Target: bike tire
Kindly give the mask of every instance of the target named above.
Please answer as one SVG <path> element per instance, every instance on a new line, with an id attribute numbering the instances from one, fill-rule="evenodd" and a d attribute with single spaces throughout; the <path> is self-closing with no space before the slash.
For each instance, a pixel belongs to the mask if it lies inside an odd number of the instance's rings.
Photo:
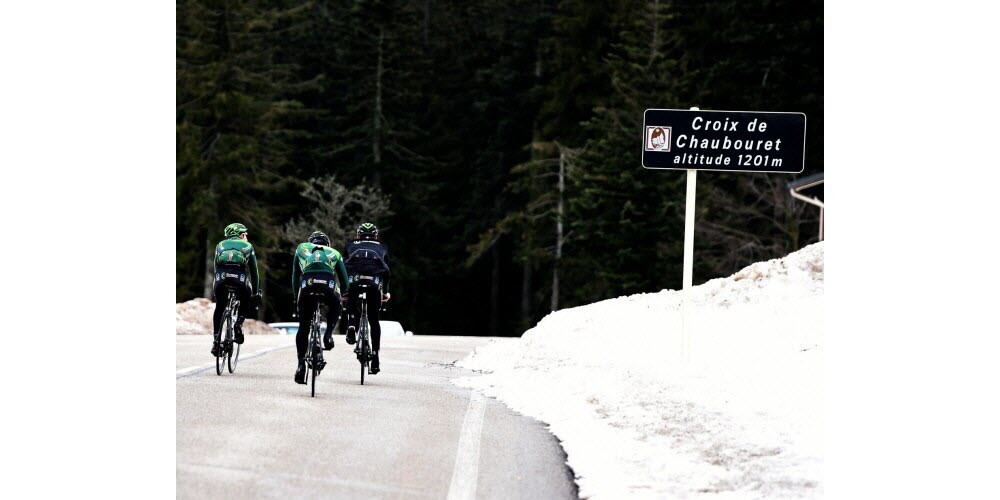
<path id="1" fill-rule="evenodd" d="M 311 397 L 315 397 L 316 383 L 317 373 L 315 369 L 311 369 Z"/>
<path id="2" fill-rule="evenodd" d="M 364 380 L 366 372 L 368 372 L 371 358 L 371 349 L 370 344 L 368 340 L 368 332 L 366 331 L 363 339 L 361 371 L 361 385 L 364 385 Z"/>
<path id="3" fill-rule="evenodd" d="M 226 344 L 225 337 L 220 336 L 219 355 L 216 356 L 216 367 L 217 375 L 221 376 L 226 365 L 227 353 L 225 349 Z M 226 321 L 226 325 L 227 331 L 231 326 L 231 319 L 227 313 Z"/>
<path id="4" fill-rule="evenodd" d="M 235 350 L 231 351 L 227 357 L 228 363 L 228 369 L 229 373 L 234 373 L 236 367 L 238 363 L 239 356 L 240 350 L 240 344 L 235 344 L 234 342 Z"/>

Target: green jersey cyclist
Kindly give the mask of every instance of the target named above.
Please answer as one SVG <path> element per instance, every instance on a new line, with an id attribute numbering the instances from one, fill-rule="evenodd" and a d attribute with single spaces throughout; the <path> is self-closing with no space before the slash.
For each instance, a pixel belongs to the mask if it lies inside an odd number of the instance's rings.
<path id="1" fill-rule="evenodd" d="M 299 244 L 295 251 L 292 276 L 293 288 L 293 295 L 296 299 L 296 309 L 299 315 L 299 328 L 296 335 L 298 363 L 294 379 L 298 384 L 305 384 L 305 362 L 311 318 L 319 304 L 316 300 L 310 300 L 308 295 L 315 292 L 321 296 L 328 309 L 326 330 L 324 334 L 324 346 L 327 351 L 334 347 L 332 332 L 341 314 L 341 298 L 339 290 L 347 290 L 348 280 L 346 268 L 340 253 L 331 247 L 327 234 L 317 231 L 309 236 L 308 241 Z M 338 289 L 338 278 L 341 285 Z"/>
<path id="2" fill-rule="evenodd" d="M 256 258 L 253 245 L 249 243 L 246 226 L 240 223 L 233 223 L 225 227 L 224 232 L 225 239 L 218 243 L 215 248 L 213 292 L 216 304 L 213 316 L 214 339 L 211 351 L 214 356 L 218 356 L 222 321 L 231 289 L 240 301 L 237 320 L 234 326 L 236 343 L 241 345 L 244 341 L 242 326 L 245 318 L 251 314 L 254 307 L 254 303 L 260 299 L 259 292 L 255 296 L 252 291 L 259 290 L 259 278 Z"/>

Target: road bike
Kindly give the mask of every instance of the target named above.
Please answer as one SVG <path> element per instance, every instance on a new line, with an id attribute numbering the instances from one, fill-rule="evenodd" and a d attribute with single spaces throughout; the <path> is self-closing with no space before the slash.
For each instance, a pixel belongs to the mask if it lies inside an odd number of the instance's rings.
<path id="1" fill-rule="evenodd" d="M 371 375 L 370 366 L 370 362 L 373 358 L 373 353 L 370 342 L 370 326 L 368 321 L 367 304 L 367 293 L 379 293 L 378 289 L 369 285 L 363 285 L 362 290 L 358 295 L 361 309 L 357 342 L 354 351 L 361 366 L 361 385 L 364 385 L 365 375 L 366 370 Z"/>
<path id="2" fill-rule="evenodd" d="M 224 315 L 224 320 L 226 324 L 226 332 L 225 337 L 220 343 L 220 348 L 216 357 L 216 365 L 217 375 L 221 376 L 224 368 L 227 364 L 229 373 L 233 373 L 238 363 L 240 348 L 240 344 L 234 344 L 234 327 L 238 317 L 238 313 L 240 306 L 240 301 L 237 297 L 235 287 L 227 287 L 229 297 Z"/>
<path id="3" fill-rule="evenodd" d="M 327 362 L 323 359 L 322 348 L 320 343 L 322 294 L 314 293 L 309 296 L 309 300 L 316 300 L 316 305 L 310 325 L 309 337 L 306 354 L 304 359 L 307 367 L 306 376 L 307 379 L 311 377 L 311 396 L 315 398 L 316 378 L 319 372 L 325 368 Z"/>

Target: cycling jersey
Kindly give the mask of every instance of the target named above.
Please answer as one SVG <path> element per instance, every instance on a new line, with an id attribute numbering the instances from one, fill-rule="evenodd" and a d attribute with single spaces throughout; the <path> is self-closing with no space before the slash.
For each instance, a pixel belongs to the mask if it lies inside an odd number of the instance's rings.
<path id="1" fill-rule="evenodd" d="M 331 247 L 305 242 L 297 246 L 293 260 L 293 271 L 292 275 L 293 287 L 293 294 L 297 295 L 298 290 L 301 286 L 300 278 L 306 274 L 331 274 L 340 280 L 340 290 L 346 290 L 348 286 L 348 277 L 346 268 L 340 253 Z"/>
<path id="2" fill-rule="evenodd" d="M 257 262 L 253 245 L 237 236 L 234 236 L 218 243 L 215 248 L 215 257 L 214 261 L 215 273 L 215 280 L 219 281 L 225 277 L 221 275 L 223 270 L 236 269 L 242 269 L 248 274 L 250 279 L 249 283 L 253 290 L 259 290 L 259 279 Z"/>
<path id="3" fill-rule="evenodd" d="M 345 262 L 348 274 L 353 278 L 359 276 L 375 277 L 382 287 L 383 291 L 388 291 L 389 263 L 388 251 L 386 245 L 381 242 L 373 240 L 348 240 L 345 246 L 346 260 Z"/>

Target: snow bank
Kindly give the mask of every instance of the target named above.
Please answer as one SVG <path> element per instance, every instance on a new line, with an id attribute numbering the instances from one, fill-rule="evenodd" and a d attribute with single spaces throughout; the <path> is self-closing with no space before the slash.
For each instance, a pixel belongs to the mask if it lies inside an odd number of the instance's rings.
<path id="1" fill-rule="evenodd" d="M 176 331 L 177 335 L 198 334 L 211 334 L 213 330 L 212 318 L 215 306 L 213 302 L 204 298 L 197 298 L 185 302 L 176 304 Z M 244 323 L 243 328 L 244 334 L 279 334 L 277 330 L 263 322 L 247 318 Z"/>
<path id="2" fill-rule="evenodd" d="M 583 497 L 605 499 L 713 496 L 724 498 L 822 497 L 822 416 L 823 246 L 820 242 L 780 259 L 754 264 L 727 278 L 713 280 L 692 289 L 686 316 L 680 291 L 668 290 L 613 299 L 550 314 L 516 341 L 494 342 L 480 348 L 458 365 L 489 373 L 455 380 L 459 385 L 482 390 L 520 412 L 544 421 L 562 442 Z M 685 321 L 687 336 L 680 335 Z"/>

